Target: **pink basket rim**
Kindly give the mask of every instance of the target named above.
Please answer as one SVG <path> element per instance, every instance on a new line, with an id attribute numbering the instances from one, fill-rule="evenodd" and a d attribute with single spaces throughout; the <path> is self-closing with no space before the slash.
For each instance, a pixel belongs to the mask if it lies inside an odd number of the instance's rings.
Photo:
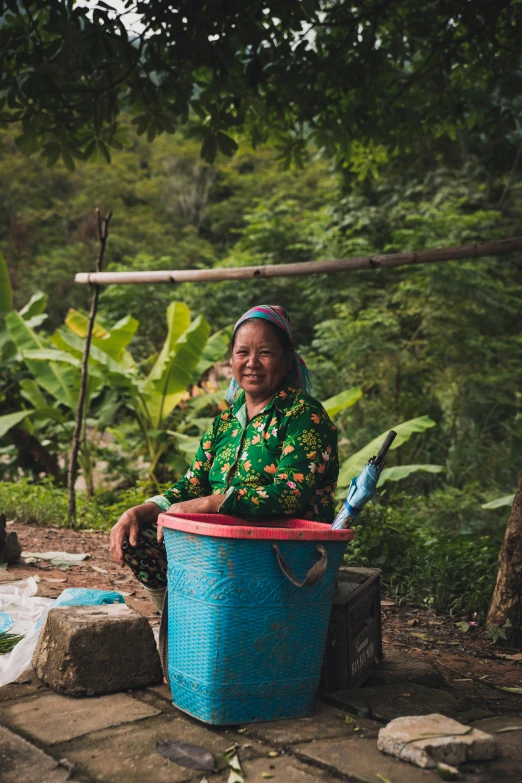
<path id="1" fill-rule="evenodd" d="M 332 530 L 327 524 L 313 521 L 293 518 L 288 518 L 266 522 L 261 526 L 251 524 L 242 518 L 219 514 L 188 514 L 167 512 L 159 515 L 157 523 L 164 527 L 184 532 L 216 537 L 246 539 L 284 540 L 325 541 L 351 541 L 354 537 L 353 529 Z"/>

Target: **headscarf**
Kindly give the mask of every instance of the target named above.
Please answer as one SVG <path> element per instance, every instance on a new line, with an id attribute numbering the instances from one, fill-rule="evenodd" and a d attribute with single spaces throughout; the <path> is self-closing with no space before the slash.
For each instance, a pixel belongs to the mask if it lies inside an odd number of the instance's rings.
<path id="1" fill-rule="evenodd" d="M 244 322 L 250 319 L 257 318 L 268 320 L 286 333 L 293 347 L 293 341 L 290 316 L 284 307 L 273 305 L 260 305 L 250 309 L 243 314 L 236 323 L 234 327 L 234 335 Z M 312 386 L 312 381 L 311 374 L 305 362 L 294 350 L 292 364 L 288 374 L 289 379 L 292 384 L 310 394 Z M 238 394 L 240 387 L 236 380 L 233 378 L 230 383 L 229 387 L 225 396 L 226 401 L 230 404 L 234 402 Z"/>

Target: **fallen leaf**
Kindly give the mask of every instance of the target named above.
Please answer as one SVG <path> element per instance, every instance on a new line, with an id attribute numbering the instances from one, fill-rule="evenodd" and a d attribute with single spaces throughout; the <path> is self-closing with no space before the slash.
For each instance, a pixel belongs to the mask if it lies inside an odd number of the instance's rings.
<path id="1" fill-rule="evenodd" d="M 242 772 L 241 767 L 237 754 L 235 754 L 229 758 L 228 761 L 229 766 L 234 770 L 238 772 Z"/>
<path id="2" fill-rule="evenodd" d="M 50 578 L 44 577 L 44 581 L 52 583 L 63 583 L 68 581 L 67 578 Z"/>
<path id="3" fill-rule="evenodd" d="M 459 770 L 455 767 L 439 762 L 437 765 L 436 770 L 440 778 L 446 781 L 456 780 L 459 776 Z"/>
<path id="4" fill-rule="evenodd" d="M 164 757 L 186 768 L 211 772 L 215 772 L 215 761 L 211 753 L 205 749 L 187 742 L 172 740 L 157 740 L 156 747 L 159 753 Z"/>
<path id="5" fill-rule="evenodd" d="M 457 641 L 449 641 L 437 640 L 436 642 L 437 644 L 446 645 L 452 645 L 457 646 L 462 644 L 461 642 Z"/>
<path id="6" fill-rule="evenodd" d="M 465 621 L 461 621 L 463 622 L 456 623 L 456 627 L 463 632 L 467 632 L 470 628 L 470 624 Z"/>
<path id="7" fill-rule="evenodd" d="M 271 757 L 276 757 L 278 756 L 278 752 L 276 751 L 272 751 L 267 754 Z"/>
<path id="8" fill-rule="evenodd" d="M 522 730 L 522 726 L 508 726 L 510 727 L 505 727 L 497 730 L 495 733 L 501 733 L 515 731 Z"/>
<path id="9" fill-rule="evenodd" d="M 522 687 L 501 687 L 500 690 L 509 692 L 513 693 L 522 694 Z"/>
<path id="10" fill-rule="evenodd" d="M 227 783 L 244 783 L 244 778 L 242 774 L 234 770 L 231 770 L 228 778 Z"/>
<path id="11" fill-rule="evenodd" d="M 381 600 L 381 606 L 394 606 L 396 605 L 394 601 L 386 600 Z"/>
<path id="12" fill-rule="evenodd" d="M 504 659 L 509 660 L 518 661 L 522 661 L 522 653 L 509 654 L 505 654 L 495 653 L 495 657 Z"/>
<path id="13" fill-rule="evenodd" d="M 411 693 L 400 693 L 402 694 L 398 694 L 402 697 L 411 697 Z"/>
<path id="14" fill-rule="evenodd" d="M 426 633 L 412 632 L 410 632 L 411 635 L 424 641 L 432 641 L 434 640 L 430 639 Z"/>
<path id="15" fill-rule="evenodd" d="M 92 569 L 100 573 L 106 574 L 110 572 L 106 569 L 90 564 L 91 569 Z"/>
<path id="16" fill-rule="evenodd" d="M 274 778 L 274 774 L 265 772 L 264 771 L 261 775 L 262 778 L 265 779 L 269 779 Z"/>

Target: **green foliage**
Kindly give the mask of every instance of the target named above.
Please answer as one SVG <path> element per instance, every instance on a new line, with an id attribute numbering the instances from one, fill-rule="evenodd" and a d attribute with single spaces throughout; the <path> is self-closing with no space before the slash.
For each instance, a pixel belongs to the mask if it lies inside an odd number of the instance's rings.
<path id="1" fill-rule="evenodd" d="M 15 645 L 25 637 L 23 635 L 11 634 L 7 632 L 2 632 L 0 635 L 0 654 L 3 654 L 11 652 Z"/>
<path id="2" fill-rule="evenodd" d="M 502 507 L 507 507 L 511 508 L 515 497 L 515 492 L 514 494 L 507 495 L 488 502 L 484 504 L 482 504 L 481 508 L 486 509 L 496 509 Z"/>
<path id="3" fill-rule="evenodd" d="M 152 142 L 161 133 L 172 133 L 181 126 L 190 129 L 200 140 L 201 157 L 212 163 L 218 154 L 233 155 L 243 133 L 255 147 L 271 137 L 285 166 L 303 164 L 310 144 L 327 151 L 360 178 L 378 175 L 378 169 L 393 153 L 425 140 L 450 139 L 472 133 L 496 140 L 518 130 L 520 78 L 516 53 L 521 19 L 520 3 L 468 2 L 374 3 L 315 0 L 259 3 L 255 0 L 234 0 L 225 7 L 202 0 L 180 0 L 173 6 L 159 0 L 138 4 L 134 10 L 138 33 L 126 28 L 128 8 L 101 1 L 86 5 L 33 1 L 30 6 L 10 0 L 0 3 L 2 60 L 0 122 L 19 121 L 23 127 L 16 143 L 29 153 L 40 150 L 50 167 L 60 160 L 68 171 L 74 171 L 76 163 L 89 159 L 109 161 L 132 137 L 120 114 L 122 104 L 132 111 L 132 131 Z"/>
<path id="4" fill-rule="evenodd" d="M 0 482 L 0 509 L 7 517 L 24 523 L 62 527 L 68 527 L 67 498 L 67 490 L 57 486 L 48 479 L 36 483 L 24 478 L 17 482 Z M 109 530 L 127 509 L 143 502 L 145 498 L 155 492 L 156 488 L 149 483 L 139 482 L 136 486 L 124 490 L 100 492 L 90 498 L 79 492 L 78 501 L 78 528 Z"/>
<path id="5" fill-rule="evenodd" d="M 406 422 L 394 425 L 377 437 L 371 440 L 364 448 L 353 454 L 341 464 L 340 468 L 338 485 L 340 493 L 349 486 L 351 480 L 361 471 L 370 457 L 376 455 L 390 429 L 395 431 L 397 435 L 391 445 L 390 450 L 395 450 L 408 441 L 414 433 L 423 432 L 428 429 L 435 426 L 435 422 L 427 416 L 421 416 Z M 403 477 L 400 472 L 394 476 L 388 472 L 388 480 L 398 480 Z M 408 466 L 412 472 L 412 466 Z"/>
<path id="6" fill-rule="evenodd" d="M 372 503 L 362 512 L 361 521 L 355 528 L 355 538 L 348 548 L 344 563 L 349 565 L 379 567 L 383 568 L 383 580 L 386 588 L 397 600 L 457 615 L 467 614 L 475 611 L 485 617 L 495 583 L 498 551 L 503 532 L 501 524 L 493 531 L 478 517 L 473 526 L 468 523 L 459 530 L 458 507 L 462 499 L 440 494 L 436 500 L 424 497 L 396 496 L 393 501 Z M 441 514 L 444 518 L 444 525 L 438 524 Z M 477 508 L 476 503 L 471 502 L 472 507 Z"/>
<path id="7" fill-rule="evenodd" d="M 12 293 L 8 271 L 4 256 L 0 252 L 0 315 L 3 315 L 12 309 Z"/>

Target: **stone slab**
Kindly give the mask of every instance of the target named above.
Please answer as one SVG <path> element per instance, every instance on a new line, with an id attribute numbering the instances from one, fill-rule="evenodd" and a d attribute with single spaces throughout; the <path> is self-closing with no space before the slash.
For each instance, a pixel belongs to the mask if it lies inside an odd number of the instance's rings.
<path id="1" fill-rule="evenodd" d="M 51 745 L 106 728 L 147 718 L 160 714 L 159 710 L 149 705 L 141 703 L 127 694 L 114 694 L 91 699 L 87 698 L 81 699 L 59 695 L 54 693 L 47 693 L 39 696 L 12 703 L 6 702 L 0 705 L 0 724 L 4 724 L 34 738 L 43 745 Z"/>
<path id="2" fill-rule="evenodd" d="M 18 736 L 4 727 L 0 726 L 0 778 L 3 783 L 57 783 L 64 783 L 69 780 L 69 772 L 55 760 L 31 744 L 26 740 Z"/>
<path id="3" fill-rule="evenodd" d="M 404 682 L 399 684 L 390 684 L 385 687 L 380 686 L 366 687 L 336 692 L 328 695 L 329 699 L 337 706 L 348 710 L 356 714 L 360 713 L 365 717 L 387 723 L 395 718 L 407 715 L 423 715 L 437 712 L 456 718 L 462 710 L 466 708 L 467 703 L 447 691 L 428 688 L 417 684 Z"/>
<path id="4" fill-rule="evenodd" d="M 375 738 L 353 737 L 345 739 L 334 739 L 293 746 L 293 751 L 298 758 L 304 761 L 310 761 L 321 765 L 326 769 L 332 770 L 333 775 L 329 780 L 334 780 L 339 777 L 339 773 L 348 777 L 351 783 L 383 783 L 383 778 L 398 783 L 440 783 L 441 779 L 435 772 L 421 769 L 380 753 L 377 749 Z"/>
<path id="5" fill-rule="evenodd" d="M 290 756 L 286 755 L 275 758 L 267 757 L 244 762 L 242 768 L 246 783 L 293 783 L 331 783 L 335 779 L 328 773 L 315 766 L 308 764 Z M 212 777 L 212 783 L 228 783 L 228 771 L 216 779 Z M 266 778 L 266 775 L 272 775 L 272 778 Z"/>
<path id="6" fill-rule="evenodd" d="M 493 734 L 496 740 L 499 758 L 509 758 L 519 763 L 519 768 L 522 770 L 522 714 L 511 713 L 508 714 L 485 719 L 474 722 L 475 727 L 485 732 Z M 500 732 L 498 730 L 516 726 L 521 728 L 519 731 Z M 522 782 L 522 771 L 520 777 Z"/>
<path id="7" fill-rule="evenodd" d="M 4 686 L 0 687 L 0 702 L 14 699 L 18 699 L 41 692 L 48 692 L 49 688 L 40 680 L 32 669 L 28 669 L 21 674 L 15 681 Z"/>
<path id="8" fill-rule="evenodd" d="M 51 609 L 48 613 L 32 659 L 33 668 L 39 677 L 54 690 L 60 693 L 79 696 L 89 696 L 142 687 L 163 682 L 163 675 L 154 636 L 147 621 L 142 615 L 123 604 L 112 605 L 62 607 Z"/>
<path id="9" fill-rule="evenodd" d="M 302 742 L 335 737 L 345 737 L 351 735 L 355 727 L 373 730 L 375 738 L 381 725 L 361 718 L 348 717 L 350 722 L 346 722 L 347 712 L 328 705 L 316 703 L 312 715 L 305 718 L 249 724 L 244 724 L 245 736 L 252 736 L 278 747 L 283 747 Z"/>
<path id="10" fill-rule="evenodd" d="M 81 737 L 54 747 L 53 754 L 66 757 L 77 765 L 80 772 L 94 780 L 102 780 L 108 783 L 143 783 L 148 780 L 157 783 L 182 783 L 189 780 L 200 781 L 205 774 L 184 768 L 162 757 L 156 749 L 156 742 L 161 739 L 180 739 L 204 748 L 212 753 L 217 763 L 217 769 L 224 774 L 226 769 L 222 754 L 237 741 L 240 745 L 238 752 L 241 763 L 262 753 L 268 754 L 270 747 L 265 748 L 251 740 L 224 729 L 217 730 L 186 718 L 171 718 L 165 714 L 158 717 Z M 208 775 L 209 780 L 217 780 L 214 776 Z M 248 744 L 245 749 L 240 744 Z"/>
<path id="11" fill-rule="evenodd" d="M 384 659 L 368 678 L 365 684 L 368 686 L 387 685 L 385 684 L 410 682 L 430 688 L 439 688 L 443 686 L 445 681 L 443 675 L 435 669 L 434 665 L 387 646 Z"/>
<path id="12" fill-rule="evenodd" d="M 407 716 L 395 719 L 379 731 L 377 746 L 380 751 L 410 762 L 422 768 L 435 768 L 439 762 L 455 766 L 471 761 L 482 761 L 492 759 L 496 753 L 496 744 L 493 736 L 475 727 L 471 728 L 446 716 L 437 713 L 428 715 Z"/>

